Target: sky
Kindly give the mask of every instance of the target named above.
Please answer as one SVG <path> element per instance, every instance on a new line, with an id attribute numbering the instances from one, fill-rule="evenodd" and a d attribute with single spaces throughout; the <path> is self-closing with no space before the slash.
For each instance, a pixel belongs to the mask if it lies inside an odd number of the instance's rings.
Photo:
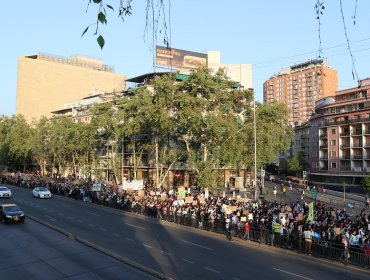
<path id="1" fill-rule="evenodd" d="M 320 54 L 319 25 L 314 7 L 318 0 L 232 0 L 228 1 L 202 0 L 164 0 L 167 5 L 164 13 L 167 20 L 169 38 L 172 47 L 196 52 L 221 51 L 221 63 L 230 64 L 253 64 L 253 84 L 257 101 L 263 102 L 263 83 L 282 68 L 317 58 Z M 117 16 L 117 8 L 115 12 L 108 10 L 108 26 L 103 26 L 100 31 L 105 39 L 106 43 L 102 51 L 97 43 L 93 25 L 82 38 L 81 36 L 85 28 L 96 21 L 96 5 L 91 4 L 87 10 L 88 0 L 75 0 L 53 1 L 37 0 L 29 1 L 13 0 L 2 3 L 2 15 L 0 19 L 1 32 L 0 105 L 0 115 L 15 115 L 18 57 L 26 55 L 43 53 L 66 57 L 81 55 L 101 59 L 104 64 L 113 66 L 116 73 L 123 74 L 130 78 L 156 70 L 153 64 L 153 45 L 163 45 L 163 33 L 157 33 L 157 39 L 153 39 L 152 32 L 145 32 L 146 18 L 146 1 L 136 0 L 132 1 L 133 13 L 122 22 Z M 370 0 L 343 0 L 343 18 L 339 0 L 327 1 L 320 21 L 322 57 L 328 57 L 330 67 L 337 70 L 339 90 L 357 86 L 357 80 L 370 77 L 370 18 L 368 14 L 370 10 Z M 115 7 L 119 1 L 105 0 L 105 3 Z"/>

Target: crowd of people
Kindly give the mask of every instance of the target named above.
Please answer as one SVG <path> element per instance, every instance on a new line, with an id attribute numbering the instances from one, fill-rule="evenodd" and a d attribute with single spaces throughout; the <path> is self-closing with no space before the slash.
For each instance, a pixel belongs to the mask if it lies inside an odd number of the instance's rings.
<path id="1" fill-rule="evenodd" d="M 369 266 L 370 250 L 370 216 L 364 208 L 360 215 L 352 216 L 344 209 L 326 207 L 323 203 L 310 204 L 304 197 L 298 197 L 291 205 L 277 200 L 271 201 L 264 200 L 256 202 L 248 198 L 233 194 L 228 196 L 223 192 L 218 191 L 217 193 L 206 190 L 201 191 L 188 189 L 185 194 L 174 190 L 167 190 L 155 188 L 152 184 L 146 184 L 142 190 L 135 191 L 131 189 L 121 190 L 117 187 L 101 185 L 100 189 L 93 188 L 95 182 L 68 177 L 51 178 L 36 176 L 30 176 L 26 177 L 14 174 L 13 176 L 0 177 L 1 182 L 20 186 L 26 188 L 33 188 L 37 186 L 47 186 L 53 194 L 69 197 L 74 199 L 132 211 L 166 220 L 213 231 L 224 231 L 230 239 L 236 237 L 257 241 L 275 246 L 297 249 L 302 246 L 305 253 L 311 254 L 313 246 L 317 243 L 324 247 L 336 247 L 342 249 L 344 262 L 349 261 L 350 251 L 362 253 L 366 257 Z"/>

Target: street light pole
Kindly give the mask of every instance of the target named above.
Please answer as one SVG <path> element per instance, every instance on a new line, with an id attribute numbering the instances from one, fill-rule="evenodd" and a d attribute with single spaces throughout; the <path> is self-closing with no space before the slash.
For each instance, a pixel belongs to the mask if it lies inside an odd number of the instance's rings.
<path id="1" fill-rule="evenodd" d="M 258 199 L 258 194 L 257 177 L 257 143 L 256 134 L 257 136 L 256 129 L 256 110 L 255 97 L 253 94 L 253 111 L 254 131 L 254 181 L 255 187 L 254 200 L 257 201 Z"/>
<path id="2" fill-rule="evenodd" d="M 109 137 L 107 140 L 107 146 L 106 144 L 107 148 L 107 164 L 106 179 L 108 185 L 109 177 L 109 145 L 108 147 L 109 143 Z"/>

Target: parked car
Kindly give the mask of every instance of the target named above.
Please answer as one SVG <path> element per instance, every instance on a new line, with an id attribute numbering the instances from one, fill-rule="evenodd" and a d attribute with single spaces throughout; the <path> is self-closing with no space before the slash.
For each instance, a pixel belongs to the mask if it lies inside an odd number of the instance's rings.
<path id="1" fill-rule="evenodd" d="M 18 222 L 23 223 L 25 219 L 25 215 L 21 208 L 15 204 L 1 204 L 0 207 L 0 219 L 3 224 L 10 222 L 16 223 Z"/>
<path id="2" fill-rule="evenodd" d="M 33 197 L 42 198 L 51 198 L 51 195 L 52 197 L 50 190 L 45 187 L 37 187 L 32 190 Z"/>
<path id="3" fill-rule="evenodd" d="M 0 197 L 3 197 L 10 198 L 12 194 L 10 189 L 4 186 L 0 186 Z"/>

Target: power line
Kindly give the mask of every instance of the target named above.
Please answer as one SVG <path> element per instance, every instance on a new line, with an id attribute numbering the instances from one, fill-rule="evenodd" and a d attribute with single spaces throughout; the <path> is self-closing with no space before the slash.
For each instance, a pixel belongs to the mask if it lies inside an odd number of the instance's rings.
<path id="1" fill-rule="evenodd" d="M 254 63 L 253 64 L 254 66 L 257 65 L 269 63 L 279 61 L 288 59 L 302 56 L 304 55 L 313 54 L 317 53 L 317 50 L 313 51 L 311 51 L 303 53 L 285 57 L 271 60 Z M 325 48 L 322 50 L 329 50 L 340 47 L 347 46 L 347 43 L 343 43 L 345 44 L 341 44 Z M 370 37 L 367 38 L 351 42 L 350 44 L 353 44 L 361 42 L 370 40 Z"/>

